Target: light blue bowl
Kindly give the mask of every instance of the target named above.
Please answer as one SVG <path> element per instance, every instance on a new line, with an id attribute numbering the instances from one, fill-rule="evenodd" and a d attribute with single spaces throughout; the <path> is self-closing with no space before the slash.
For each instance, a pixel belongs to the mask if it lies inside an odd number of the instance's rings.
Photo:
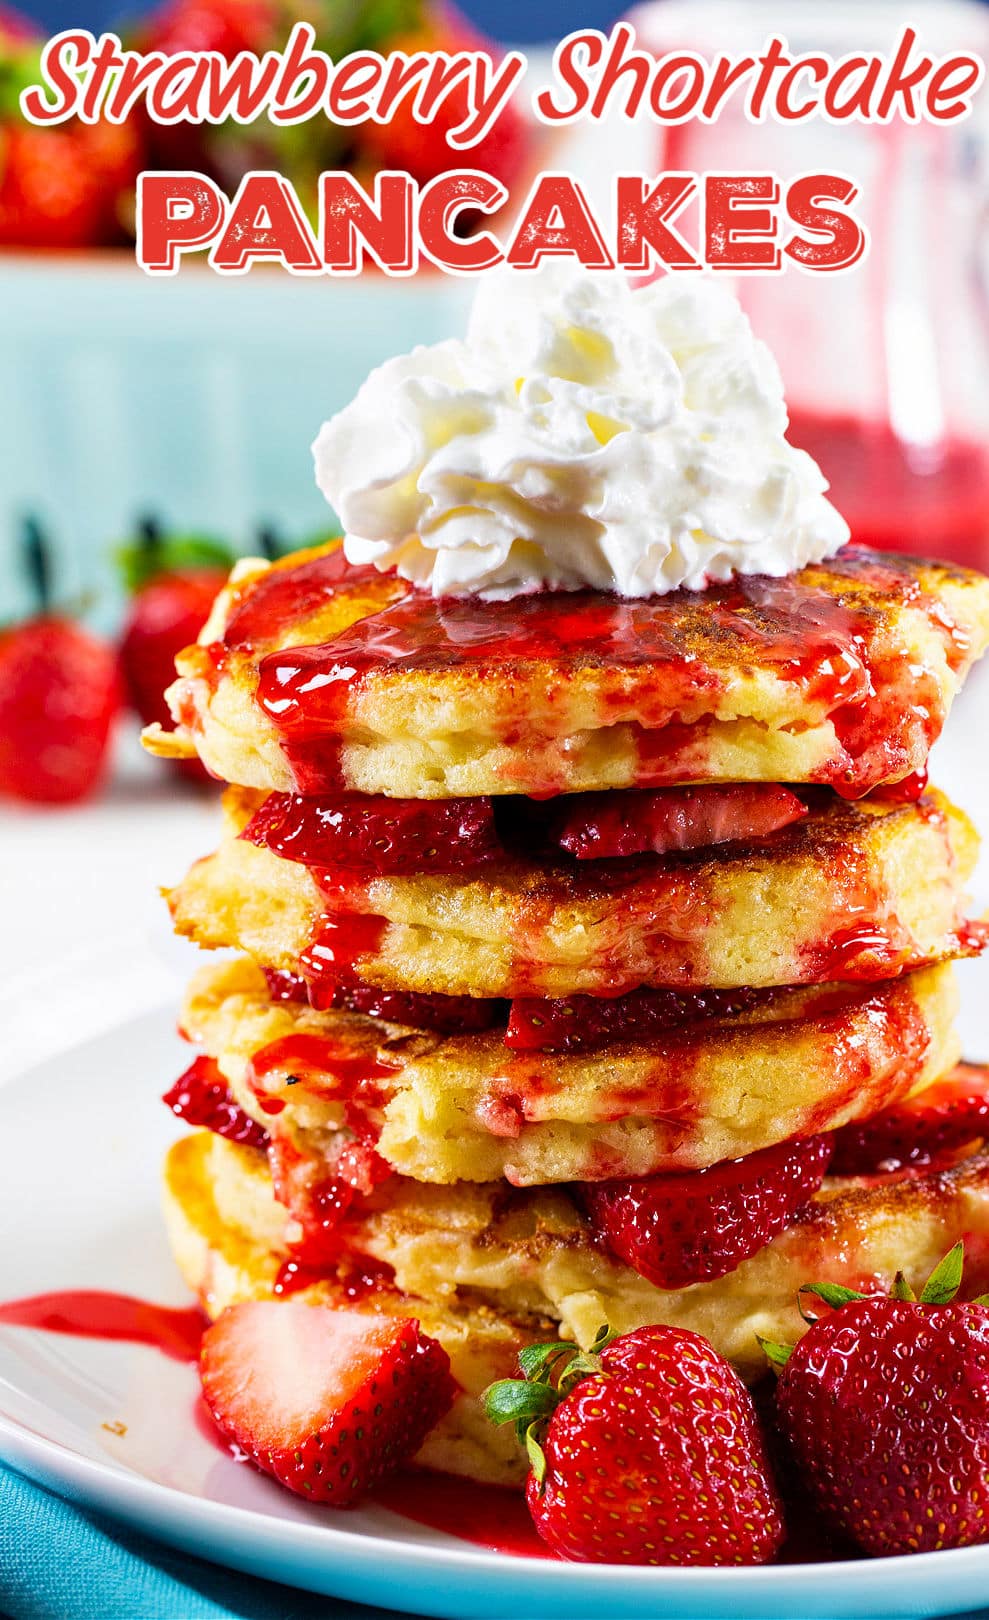
<path id="1" fill-rule="evenodd" d="M 461 332 L 471 291 L 468 282 L 434 273 L 396 281 L 374 272 L 352 280 L 308 280 L 265 269 L 234 280 L 189 263 L 175 278 L 148 278 L 126 254 L 52 256 L 0 254 L 0 622 L 29 606 L 15 544 L 25 513 L 37 514 L 54 541 L 61 595 L 94 594 L 98 619 L 112 620 L 119 596 L 109 551 L 142 514 L 152 512 L 168 524 L 219 534 L 249 552 L 259 525 L 270 524 L 295 544 L 327 525 L 329 511 L 314 485 L 309 447 L 322 421 L 351 398 L 371 367 L 393 354 Z"/>

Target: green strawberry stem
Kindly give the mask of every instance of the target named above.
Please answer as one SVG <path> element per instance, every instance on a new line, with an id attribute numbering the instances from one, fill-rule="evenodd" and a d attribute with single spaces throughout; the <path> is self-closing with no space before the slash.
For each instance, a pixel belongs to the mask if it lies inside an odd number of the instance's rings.
<path id="1" fill-rule="evenodd" d="M 22 532 L 22 544 L 25 569 L 34 594 L 39 614 L 44 616 L 51 610 L 53 602 L 53 556 L 50 540 L 37 517 L 30 515 L 24 520 Z"/>
<path id="2" fill-rule="evenodd" d="M 210 536 L 192 533 L 168 533 L 155 515 L 146 513 L 135 526 L 134 537 L 116 549 L 115 558 L 128 590 L 135 594 L 154 578 L 164 573 L 199 572 L 216 571 L 224 574 L 232 567 L 235 557 L 232 548 L 225 542 Z"/>
<path id="3" fill-rule="evenodd" d="M 897 1272 L 888 1297 L 894 1300 L 937 1306 L 949 1304 L 955 1299 L 961 1286 L 964 1268 L 964 1243 L 960 1239 L 941 1259 L 929 1276 L 918 1298 L 902 1271 Z M 819 1299 L 834 1311 L 850 1303 L 876 1297 L 834 1283 L 809 1283 L 801 1286 L 797 1294 L 798 1307 L 805 1322 L 812 1326 L 819 1318 L 804 1302 L 805 1294 Z M 756 1338 L 771 1365 L 779 1371 L 784 1367 L 794 1347 L 766 1339 L 757 1334 Z M 981 1306 L 989 1306 L 989 1295 L 980 1295 L 971 1302 Z"/>
<path id="4" fill-rule="evenodd" d="M 582 1379 L 606 1372 L 600 1358 L 601 1352 L 617 1337 L 606 1324 L 600 1328 L 590 1349 L 584 1352 L 573 1342 L 559 1340 L 526 1346 L 520 1351 L 518 1359 L 522 1378 L 496 1381 L 483 1394 L 484 1413 L 496 1426 L 513 1421 L 520 1444 L 526 1447 L 534 1475 L 541 1487 L 545 1474 L 545 1458 L 541 1443 L 547 1423 L 559 1404 Z"/>

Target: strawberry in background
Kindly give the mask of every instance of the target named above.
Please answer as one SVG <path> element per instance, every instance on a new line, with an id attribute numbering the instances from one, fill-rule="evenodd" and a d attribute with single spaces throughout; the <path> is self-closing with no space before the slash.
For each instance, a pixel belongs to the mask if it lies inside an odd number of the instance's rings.
<path id="1" fill-rule="evenodd" d="M 141 165 L 142 149 L 134 125 L 115 126 L 104 121 L 91 126 L 76 120 L 43 129 L 25 122 L 19 110 L 20 91 L 38 80 L 41 42 L 31 24 L 11 9 L 0 6 L 0 246 L 59 250 L 111 245 L 124 241 L 128 235 L 136 177 Z"/>
<path id="2" fill-rule="evenodd" d="M 117 556 L 132 598 L 120 640 L 120 666 L 128 701 L 145 725 L 157 722 L 170 728 L 171 720 L 163 691 L 175 680 L 175 655 L 196 640 L 233 563 L 233 554 L 222 543 L 204 536 L 185 534 L 166 535 L 153 520 L 144 521 L 134 542 L 122 548 Z M 172 768 L 191 780 L 209 780 L 203 767 L 195 760 L 170 762 Z"/>
<path id="3" fill-rule="evenodd" d="M 37 524 L 30 522 L 24 530 L 24 556 L 39 598 L 40 613 L 20 624 L 0 631 L 0 795 L 38 804 L 66 804 L 85 798 L 96 790 L 106 773 L 111 732 L 121 699 L 114 650 L 52 607 L 50 553 Z"/>

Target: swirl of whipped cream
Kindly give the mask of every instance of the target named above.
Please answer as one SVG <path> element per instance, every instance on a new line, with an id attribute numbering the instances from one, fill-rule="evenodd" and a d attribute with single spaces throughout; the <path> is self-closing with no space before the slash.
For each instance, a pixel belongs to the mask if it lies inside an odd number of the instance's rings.
<path id="1" fill-rule="evenodd" d="M 555 265 L 535 272 L 501 272 L 484 279 L 476 296 L 466 339 L 417 348 L 374 369 L 352 402 L 323 426 L 313 447 L 317 482 L 343 523 L 347 559 L 392 569 L 434 594 L 503 598 L 543 588 L 593 588 L 633 599 L 753 573 L 782 576 L 835 553 L 848 538 L 848 527 L 825 496 L 827 482 L 810 456 L 786 442 L 787 417 L 779 369 L 731 294 L 713 283 L 672 275 L 633 291 L 621 276 L 578 272 Z"/>

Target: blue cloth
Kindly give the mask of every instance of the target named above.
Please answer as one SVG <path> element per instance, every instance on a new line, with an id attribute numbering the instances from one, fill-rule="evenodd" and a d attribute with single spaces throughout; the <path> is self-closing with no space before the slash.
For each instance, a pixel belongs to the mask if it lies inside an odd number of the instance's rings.
<path id="1" fill-rule="evenodd" d="M 172 1550 L 95 1515 L 88 1514 L 31 1483 L 12 1471 L 0 1469 L 0 1620 L 388 1620 L 385 1611 L 300 1591 L 232 1572 Z"/>

